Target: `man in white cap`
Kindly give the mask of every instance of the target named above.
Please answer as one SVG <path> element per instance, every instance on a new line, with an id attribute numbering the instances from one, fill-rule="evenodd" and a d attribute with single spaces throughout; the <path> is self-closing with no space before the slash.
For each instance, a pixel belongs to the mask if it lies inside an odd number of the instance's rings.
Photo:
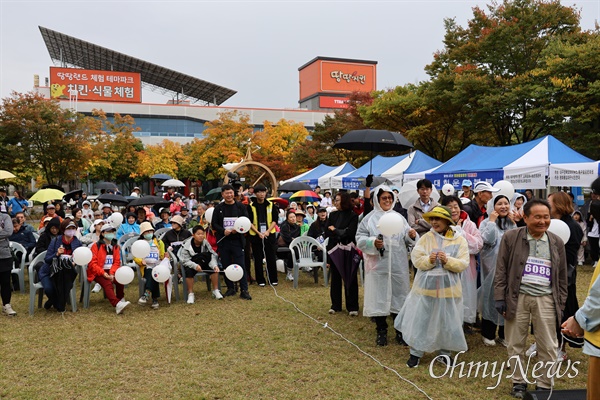
<path id="1" fill-rule="evenodd" d="M 500 189 L 495 188 L 489 183 L 485 181 L 480 181 L 475 184 L 473 191 L 474 193 L 474 198 L 468 203 L 464 205 L 464 210 L 468 213 L 471 220 L 479 227 L 482 221 L 488 216 L 486 210 L 487 203 L 492 199 L 493 195 L 492 193 L 498 192 Z"/>

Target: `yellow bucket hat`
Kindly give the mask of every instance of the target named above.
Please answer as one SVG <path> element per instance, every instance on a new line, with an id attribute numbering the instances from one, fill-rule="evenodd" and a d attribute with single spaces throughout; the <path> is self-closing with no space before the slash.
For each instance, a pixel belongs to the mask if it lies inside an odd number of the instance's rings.
<path id="1" fill-rule="evenodd" d="M 452 218 L 451 216 L 451 212 L 449 208 L 445 206 L 437 206 L 428 212 L 423 214 L 423 219 L 424 219 L 429 223 L 429 219 L 432 217 L 436 217 L 440 218 L 445 219 L 450 222 L 451 225 L 455 225 L 455 223 Z"/>

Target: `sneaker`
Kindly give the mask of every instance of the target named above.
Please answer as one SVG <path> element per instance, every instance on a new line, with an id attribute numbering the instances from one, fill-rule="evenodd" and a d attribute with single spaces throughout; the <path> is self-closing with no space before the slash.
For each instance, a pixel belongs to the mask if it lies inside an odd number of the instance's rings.
<path id="1" fill-rule="evenodd" d="M 508 347 L 508 343 L 505 338 L 502 338 L 498 337 L 497 339 L 496 337 L 496 342 L 501 345 L 505 347 Z"/>
<path id="2" fill-rule="evenodd" d="M 535 357 L 537 353 L 537 348 L 536 343 L 533 343 L 525 353 L 525 356 L 529 358 L 530 357 Z"/>
<path id="3" fill-rule="evenodd" d="M 292 272 L 288 272 L 286 276 L 286 280 L 291 281 L 295 280 L 294 279 L 293 273 Z"/>
<path id="4" fill-rule="evenodd" d="M 143 297 L 142 295 L 138 301 L 138 304 L 141 305 L 146 305 L 148 302 L 148 297 L 145 295 L 143 295 Z"/>
<path id="5" fill-rule="evenodd" d="M 408 346 L 408 345 L 404 340 L 401 332 L 396 332 L 396 334 L 395 339 L 398 344 L 404 346 Z"/>
<path id="6" fill-rule="evenodd" d="M 337 312 L 333 309 L 329 309 L 328 313 L 330 314 L 334 314 Z"/>
<path id="7" fill-rule="evenodd" d="M 350 311 L 349 314 L 349 316 L 354 317 L 358 316 L 358 311 Z"/>
<path id="8" fill-rule="evenodd" d="M 463 326 L 463 331 L 465 335 L 471 335 L 475 333 L 475 332 L 472 325 L 467 323 L 464 323 Z"/>
<path id="9" fill-rule="evenodd" d="M 420 358 L 411 354 L 406 364 L 409 368 L 416 368 L 419 364 Z"/>
<path id="10" fill-rule="evenodd" d="M 101 286 L 99 283 L 95 283 L 95 285 L 92 290 L 92 293 L 96 293 L 100 292 L 102 287 Z"/>
<path id="11" fill-rule="evenodd" d="M 252 298 L 249 293 L 248 291 L 241 291 L 240 298 L 247 300 L 252 300 Z"/>
<path id="12" fill-rule="evenodd" d="M 159 308 L 159 304 L 157 300 L 153 300 L 152 303 L 151 307 L 154 309 L 158 309 Z"/>
<path id="13" fill-rule="evenodd" d="M 215 299 L 219 300 L 223 299 L 223 295 L 221 293 L 219 289 L 216 289 L 212 291 L 212 297 Z"/>
<path id="14" fill-rule="evenodd" d="M 272 282 L 272 286 L 278 286 L 278 282 Z"/>
<path id="15" fill-rule="evenodd" d="M 234 296 L 236 293 L 235 289 L 231 288 L 227 289 L 227 290 L 223 296 L 225 297 Z"/>
<path id="16" fill-rule="evenodd" d="M 557 357 L 557 361 L 560 362 L 567 361 L 568 357 L 567 352 L 559 348 L 558 350 Z"/>
<path id="17" fill-rule="evenodd" d="M 264 283 L 259 283 L 258 286 L 260 287 L 264 287 L 267 285 Z"/>
<path id="18" fill-rule="evenodd" d="M 16 316 L 17 313 L 13 310 L 10 304 L 7 304 L 3 306 L 3 313 L 7 315 L 8 316 Z"/>
<path id="19" fill-rule="evenodd" d="M 195 296 L 194 293 L 189 293 L 188 296 L 187 300 L 187 304 L 194 304 L 195 300 Z"/>
<path id="20" fill-rule="evenodd" d="M 578 266 L 583 266 L 583 262 L 578 262 Z"/>
<path id="21" fill-rule="evenodd" d="M 453 361 L 450 355 L 443 354 L 439 354 L 435 359 L 435 361 L 447 367 L 451 367 L 454 365 L 453 362 Z"/>
<path id="22" fill-rule="evenodd" d="M 511 392 L 511 396 L 515 398 L 524 398 L 525 395 L 527 391 L 527 385 L 525 384 L 513 384 L 513 387 Z"/>
<path id="23" fill-rule="evenodd" d="M 491 347 L 496 346 L 496 342 L 495 340 L 491 340 L 486 338 L 482 336 L 482 340 L 484 345 L 487 346 Z"/>
<path id="24" fill-rule="evenodd" d="M 387 346 L 387 331 L 377 331 L 376 344 L 376 345 L 381 347 L 386 346 Z"/>
<path id="25" fill-rule="evenodd" d="M 117 304 L 115 308 L 116 308 L 116 314 L 121 314 L 125 308 L 131 304 L 129 301 L 124 301 L 124 299 L 121 299 Z"/>

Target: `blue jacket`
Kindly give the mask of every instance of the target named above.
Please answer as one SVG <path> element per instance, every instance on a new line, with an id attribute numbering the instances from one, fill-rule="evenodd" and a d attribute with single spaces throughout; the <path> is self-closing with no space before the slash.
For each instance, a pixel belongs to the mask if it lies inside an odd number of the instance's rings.
<path id="1" fill-rule="evenodd" d="M 7 206 L 7 207 L 11 207 L 12 206 L 11 212 L 10 213 L 13 218 L 17 212 L 22 212 L 28 205 L 28 204 L 27 200 L 22 199 L 18 199 L 14 196 L 12 199 L 8 201 Z"/>
<path id="2" fill-rule="evenodd" d="M 134 224 L 130 224 L 126 222 L 120 225 L 117 231 L 116 236 L 117 240 L 121 238 L 124 234 L 134 233 L 138 235 L 140 234 L 140 227 L 138 223 L 134 221 Z"/>
<path id="3" fill-rule="evenodd" d="M 14 231 L 13 230 L 13 234 L 9 238 L 10 242 L 15 242 L 20 244 L 27 250 L 28 250 L 36 245 L 36 240 L 32 232 L 23 226 L 22 225 L 18 232 Z"/>
<path id="4" fill-rule="evenodd" d="M 57 237 L 52 240 L 47 250 L 43 265 L 39 271 L 38 275 L 40 281 L 45 277 L 49 276 L 50 272 L 50 267 L 54 258 L 56 257 L 56 254 L 59 248 L 62 244 L 62 235 L 58 235 Z M 71 243 L 71 250 L 73 251 L 82 245 L 80 241 L 75 236 Z"/>

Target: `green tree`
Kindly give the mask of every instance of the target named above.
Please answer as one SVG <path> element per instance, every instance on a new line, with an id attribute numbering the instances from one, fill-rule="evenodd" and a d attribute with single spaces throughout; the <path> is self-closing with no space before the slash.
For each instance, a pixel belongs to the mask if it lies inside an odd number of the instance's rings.
<path id="1" fill-rule="evenodd" d="M 3 99 L 2 105 L 0 109 L 0 122 L 3 134 L 2 145 L 6 144 L 5 151 L 10 151 L 15 162 L 13 170 L 28 177 L 36 177 L 39 173 L 47 183 L 58 184 L 74 179 L 86 170 L 91 153 L 90 137 L 87 131 L 80 128 L 81 118 L 70 110 L 60 108 L 59 101 L 46 99 L 41 95 L 33 92 L 24 94 L 13 92 L 10 97 Z"/>

